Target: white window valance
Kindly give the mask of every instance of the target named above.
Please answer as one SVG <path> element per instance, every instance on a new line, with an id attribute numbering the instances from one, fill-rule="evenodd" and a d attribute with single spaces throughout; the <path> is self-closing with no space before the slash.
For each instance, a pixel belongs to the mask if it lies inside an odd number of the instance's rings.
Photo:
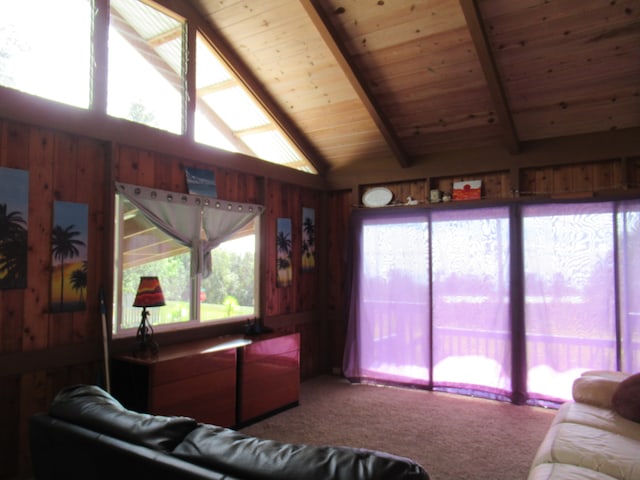
<path id="1" fill-rule="evenodd" d="M 211 274 L 211 251 L 245 226 L 264 211 L 264 206 L 255 204 L 235 202 L 209 197 L 179 193 L 116 182 L 116 192 L 122 195 L 141 211 L 150 222 L 180 243 L 192 249 L 191 276 L 201 274 L 206 278 Z"/>

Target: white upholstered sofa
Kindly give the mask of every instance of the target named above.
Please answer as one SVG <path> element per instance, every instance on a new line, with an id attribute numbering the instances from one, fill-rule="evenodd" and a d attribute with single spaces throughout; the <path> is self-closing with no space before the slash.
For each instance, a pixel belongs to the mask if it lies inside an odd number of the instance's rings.
<path id="1" fill-rule="evenodd" d="M 640 480 L 640 374 L 630 375 L 618 372 L 592 371 L 585 373 L 573 383 L 573 401 L 562 405 L 536 454 L 529 475 L 528 480 L 612 480 L 616 479 Z"/>

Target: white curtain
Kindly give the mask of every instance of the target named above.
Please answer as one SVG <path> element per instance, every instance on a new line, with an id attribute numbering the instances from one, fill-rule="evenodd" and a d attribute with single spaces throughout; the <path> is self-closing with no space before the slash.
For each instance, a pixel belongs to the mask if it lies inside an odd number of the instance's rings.
<path id="1" fill-rule="evenodd" d="M 116 182 L 116 191 L 124 196 L 135 206 L 155 225 L 164 232 L 182 244 L 191 248 L 193 256 L 191 264 L 191 276 L 201 274 L 206 278 L 211 274 L 211 251 L 221 243 L 228 239 L 236 232 L 245 226 L 257 216 L 263 213 L 264 207 L 260 205 L 227 201 L 219 199 L 179 193 Z"/>

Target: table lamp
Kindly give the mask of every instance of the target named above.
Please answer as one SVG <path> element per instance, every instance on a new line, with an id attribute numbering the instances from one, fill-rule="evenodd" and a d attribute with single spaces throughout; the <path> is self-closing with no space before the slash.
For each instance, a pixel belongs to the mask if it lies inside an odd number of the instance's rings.
<path id="1" fill-rule="evenodd" d="M 133 305 L 135 307 L 142 307 L 141 321 L 136 334 L 136 339 L 137 345 L 135 355 L 145 355 L 149 353 L 156 356 L 158 352 L 158 345 L 153 338 L 154 334 L 151 324 L 148 320 L 149 313 L 146 308 L 150 307 L 165 306 L 165 301 L 158 277 L 154 276 L 141 276 L 140 281 L 135 299 Z"/>

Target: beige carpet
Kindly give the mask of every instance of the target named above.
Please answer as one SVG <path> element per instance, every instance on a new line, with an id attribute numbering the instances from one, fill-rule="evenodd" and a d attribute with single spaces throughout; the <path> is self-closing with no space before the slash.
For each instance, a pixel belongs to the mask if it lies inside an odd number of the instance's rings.
<path id="1" fill-rule="evenodd" d="M 287 442 L 320 445 L 342 445 L 380 450 L 411 458 L 424 466 L 433 480 L 513 480 L 526 479 L 531 461 L 553 418 L 555 411 L 457 395 L 399 388 L 352 385 L 342 378 L 326 375 L 301 383 L 300 406 L 286 411 L 243 429 L 246 434 Z"/>

